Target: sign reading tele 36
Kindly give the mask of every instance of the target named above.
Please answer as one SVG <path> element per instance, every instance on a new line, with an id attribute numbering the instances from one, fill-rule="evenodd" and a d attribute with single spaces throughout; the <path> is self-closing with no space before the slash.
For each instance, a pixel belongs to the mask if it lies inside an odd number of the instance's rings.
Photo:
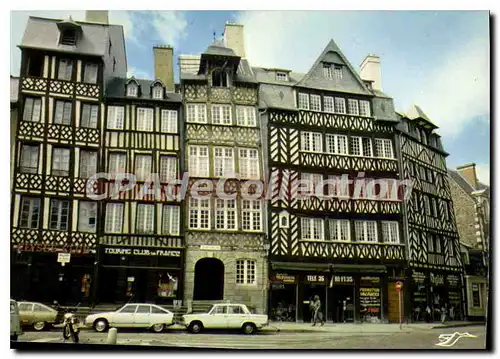
<path id="1" fill-rule="evenodd" d="M 113 247 L 105 248 L 105 254 L 122 255 L 149 256 L 153 256 L 176 257 L 180 257 L 180 251 L 176 250 L 149 249 L 147 248 L 122 248 L 118 247 L 114 248 Z"/>

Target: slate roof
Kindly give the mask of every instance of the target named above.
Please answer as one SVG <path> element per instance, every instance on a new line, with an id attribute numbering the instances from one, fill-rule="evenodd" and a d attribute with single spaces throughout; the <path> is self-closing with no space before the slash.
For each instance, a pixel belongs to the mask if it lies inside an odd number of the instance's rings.
<path id="1" fill-rule="evenodd" d="M 452 169 L 448 169 L 448 175 L 464 190 L 467 194 L 472 195 L 472 192 L 482 190 L 486 190 L 486 194 L 489 196 L 490 191 L 490 187 L 479 181 L 478 180 L 478 184 L 477 188 L 475 188 L 461 175 L 459 171 Z"/>
<path id="2" fill-rule="evenodd" d="M 160 100 L 152 98 L 151 93 L 151 85 L 159 80 L 140 79 L 132 78 L 123 78 L 115 77 L 110 79 L 107 83 L 106 93 L 106 97 L 113 98 L 126 98 L 131 99 L 131 97 L 127 97 L 125 90 L 126 83 L 135 80 L 140 87 L 140 96 L 136 97 L 138 99 L 145 99 L 153 101 L 176 102 L 182 102 L 182 98 L 181 94 L 172 92 L 166 92 L 166 98 Z"/>
<path id="3" fill-rule="evenodd" d="M 429 118 L 419 106 L 415 104 L 413 104 L 406 112 L 407 117 L 411 120 L 423 120 L 428 123 L 426 124 L 422 123 L 423 126 L 437 128 L 439 127 L 432 121 Z"/>
<path id="4" fill-rule="evenodd" d="M 232 49 L 225 47 L 223 41 L 219 40 L 215 40 L 204 52 L 203 54 L 207 55 L 226 56 L 234 57 L 238 57 L 234 52 Z"/>
<path id="5" fill-rule="evenodd" d="M 254 72 L 247 59 L 241 59 L 239 63 L 234 81 L 238 82 L 249 83 L 257 84 L 257 80 L 256 80 Z M 201 74 L 201 75 L 191 73 L 181 72 L 180 77 L 181 80 L 191 80 L 206 81 L 207 78 L 206 75 Z"/>

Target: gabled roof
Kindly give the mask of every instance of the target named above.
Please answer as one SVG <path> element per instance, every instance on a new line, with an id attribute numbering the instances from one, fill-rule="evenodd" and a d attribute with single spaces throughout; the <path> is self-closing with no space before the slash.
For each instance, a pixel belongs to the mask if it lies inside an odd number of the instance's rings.
<path id="1" fill-rule="evenodd" d="M 224 42 L 220 40 L 216 40 L 202 53 L 206 55 L 210 55 L 227 56 L 238 57 L 234 52 L 232 49 L 225 47 Z"/>
<path id="2" fill-rule="evenodd" d="M 431 121 L 421 108 L 415 104 L 413 104 L 406 112 L 407 116 L 410 120 L 415 121 L 421 126 L 426 127 L 431 129 L 435 129 L 439 127 L 435 124 L 435 123 Z"/>
<path id="3" fill-rule="evenodd" d="M 459 171 L 452 169 L 448 169 L 448 175 L 468 194 L 472 197 L 472 193 L 476 191 L 483 190 L 485 190 L 485 192 L 489 197 L 489 193 L 490 187 L 481 182 L 478 181 L 478 185 L 476 189 L 461 175 Z"/>
<path id="4" fill-rule="evenodd" d="M 253 70 L 250 66 L 247 59 L 241 59 L 238 65 L 235 78 L 234 76 L 234 81 L 243 83 L 247 83 L 258 84 Z M 185 72 L 180 72 L 180 80 L 191 80 L 206 81 L 207 79 L 206 75 L 202 74 L 196 74 Z"/>
<path id="5" fill-rule="evenodd" d="M 367 95 L 372 95 L 361 78 L 332 39 L 327 45 L 321 54 L 316 60 L 311 68 L 296 86 L 311 88 L 317 88 L 334 91 L 353 93 Z M 341 79 L 328 79 L 324 77 L 322 62 L 333 63 L 346 66 L 348 70 Z"/>
<path id="6" fill-rule="evenodd" d="M 155 80 L 151 82 L 150 86 L 152 87 L 158 84 L 165 88 L 165 86 L 161 80 L 161 79 L 158 78 L 156 79 Z"/>
<path id="7" fill-rule="evenodd" d="M 143 79 L 139 79 L 133 78 L 129 79 L 117 77 L 113 77 L 107 82 L 106 91 L 105 97 L 110 98 L 124 98 L 131 99 L 131 97 L 127 97 L 125 91 L 125 86 L 133 79 L 141 88 L 141 90 L 138 97 L 132 99 L 147 100 L 155 101 L 172 102 L 181 103 L 182 99 L 181 94 L 172 92 L 166 91 L 166 97 L 162 99 L 153 99 L 151 95 L 151 86 L 156 80 Z"/>

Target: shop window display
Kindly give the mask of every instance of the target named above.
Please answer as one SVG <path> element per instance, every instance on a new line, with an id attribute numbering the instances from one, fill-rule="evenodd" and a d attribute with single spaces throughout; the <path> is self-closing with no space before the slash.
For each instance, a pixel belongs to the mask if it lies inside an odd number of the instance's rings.
<path id="1" fill-rule="evenodd" d="M 360 282 L 360 287 L 359 291 L 360 301 L 360 315 L 361 321 L 365 322 L 369 322 L 376 323 L 380 322 L 381 314 L 381 298 L 380 281 L 380 277 L 368 276 L 362 276 Z"/>

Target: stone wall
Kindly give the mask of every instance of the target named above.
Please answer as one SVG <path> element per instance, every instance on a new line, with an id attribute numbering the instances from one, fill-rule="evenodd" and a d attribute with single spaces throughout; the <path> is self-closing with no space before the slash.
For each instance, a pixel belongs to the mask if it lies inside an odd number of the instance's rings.
<path id="1" fill-rule="evenodd" d="M 476 212 L 474 200 L 451 178 L 449 178 L 450 187 L 456 219 L 457 227 L 461 242 L 474 247 L 477 248 L 476 224 L 475 220 L 476 216 Z"/>

